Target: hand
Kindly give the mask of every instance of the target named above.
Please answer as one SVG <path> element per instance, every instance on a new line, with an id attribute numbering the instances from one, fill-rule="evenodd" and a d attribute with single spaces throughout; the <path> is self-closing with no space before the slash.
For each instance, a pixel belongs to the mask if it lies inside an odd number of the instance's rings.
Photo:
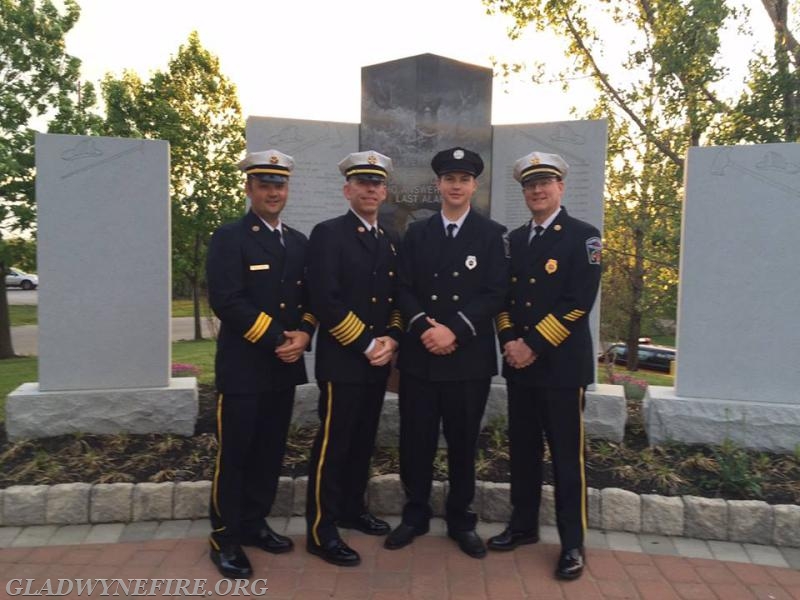
<path id="1" fill-rule="evenodd" d="M 504 343 L 503 354 L 507 363 L 514 368 L 521 369 L 531 365 L 536 360 L 537 356 L 535 352 L 524 342 L 521 338 Z"/>
<path id="2" fill-rule="evenodd" d="M 285 363 L 294 363 L 300 358 L 308 345 L 311 337 L 305 332 L 297 330 L 283 332 L 286 339 L 284 343 L 275 349 L 276 356 Z"/>
<path id="3" fill-rule="evenodd" d="M 432 353 L 438 355 L 446 355 L 455 351 L 457 347 L 456 338 L 455 334 L 447 326 L 440 324 L 434 319 L 430 317 L 426 318 L 431 327 L 423 332 L 420 339 L 427 350 Z"/>
<path id="4" fill-rule="evenodd" d="M 367 356 L 372 366 L 384 366 L 390 362 L 399 344 L 392 338 L 388 336 L 382 336 L 375 339 L 375 345 L 372 350 Z"/>

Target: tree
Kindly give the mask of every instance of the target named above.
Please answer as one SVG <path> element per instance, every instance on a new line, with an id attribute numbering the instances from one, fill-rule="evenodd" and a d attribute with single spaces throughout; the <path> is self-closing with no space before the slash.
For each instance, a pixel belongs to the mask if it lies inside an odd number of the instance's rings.
<path id="1" fill-rule="evenodd" d="M 680 212 L 684 159 L 688 147 L 720 140 L 720 131 L 728 131 L 730 139 L 759 129 L 767 101 L 777 88 L 783 91 L 783 102 L 769 104 L 772 112 L 785 118 L 791 104 L 790 93 L 799 89 L 786 84 L 780 61 L 762 86 L 762 93 L 735 103 L 721 98 L 719 92 L 728 72 L 721 65 L 720 30 L 746 14 L 739 5 L 713 0 L 483 0 L 490 13 L 505 13 L 515 19 L 510 35 L 517 38 L 526 27 L 556 32 L 565 43 L 564 52 L 570 62 L 566 72 L 559 73 L 568 89 L 570 79 L 589 76 L 599 94 L 597 104 L 588 116 L 609 118 L 609 160 L 607 171 L 604 289 L 603 300 L 605 335 L 626 338 L 632 360 L 627 367 L 635 371 L 639 336 L 645 315 L 658 316 L 672 310 L 674 315 L 677 280 Z M 796 45 L 786 31 L 785 0 L 761 0 L 775 8 L 775 22 L 786 56 L 796 56 Z M 533 71 L 536 77 L 553 77 L 544 64 L 503 65 L 506 72 Z M 606 52 L 606 39 L 625 39 L 629 44 L 622 60 Z M 780 122 L 790 132 L 790 120 Z"/>
<path id="2" fill-rule="evenodd" d="M 204 268 L 208 238 L 220 224 L 241 214 L 244 208 L 241 192 L 242 180 L 236 165 L 244 150 L 244 125 L 234 84 L 221 73 L 218 59 L 202 47 L 197 33 L 193 32 L 170 61 L 167 70 L 157 72 L 146 83 L 133 73 L 126 73 L 119 79 L 107 76 L 102 85 L 107 110 L 106 129 L 108 134 L 168 140 L 171 148 L 172 246 L 173 277 L 176 284 L 189 286 L 194 303 L 195 339 L 201 339 L 200 298 L 205 281 Z"/>
<path id="3" fill-rule="evenodd" d="M 28 233 L 35 227 L 33 125 L 36 121 L 45 124 L 49 121 L 61 132 L 79 133 L 100 121 L 89 112 L 95 98 L 91 84 L 84 87 L 83 99 L 80 99 L 79 60 L 65 53 L 64 37 L 78 19 L 80 9 L 74 0 L 63 0 L 63 12 L 59 12 L 50 0 L 0 0 L 0 148 L 0 222 L 5 230 L 20 234 Z M 7 296 L 4 285 L 0 291 L 0 359 L 14 356 L 10 333 Z M 5 243 L 0 237 L 0 277 L 4 277 L 9 256 Z"/>

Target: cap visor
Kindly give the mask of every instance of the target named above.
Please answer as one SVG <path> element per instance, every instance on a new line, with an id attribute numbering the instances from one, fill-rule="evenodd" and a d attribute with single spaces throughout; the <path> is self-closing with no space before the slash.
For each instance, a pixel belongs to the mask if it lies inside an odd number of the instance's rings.
<path id="1" fill-rule="evenodd" d="M 284 183 L 288 181 L 288 177 L 283 175 L 270 174 L 262 173 L 251 175 L 256 178 L 260 181 L 266 183 Z"/>
<path id="2" fill-rule="evenodd" d="M 351 176 L 351 178 L 356 179 L 363 181 L 378 182 L 383 182 L 387 179 L 383 176 L 372 174 L 356 174 Z"/>

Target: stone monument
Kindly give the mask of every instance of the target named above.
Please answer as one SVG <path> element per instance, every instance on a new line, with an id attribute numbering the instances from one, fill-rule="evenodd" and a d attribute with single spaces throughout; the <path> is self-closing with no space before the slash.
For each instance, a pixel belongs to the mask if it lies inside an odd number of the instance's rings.
<path id="1" fill-rule="evenodd" d="M 171 249 L 170 245 L 169 148 L 165 141 L 40 134 L 36 136 L 36 192 L 38 215 L 38 270 L 40 277 L 38 314 L 39 382 L 23 384 L 9 395 L 6 405 L 6 428 L 10 439 L 50 436 L 68 433 L 140 433 L 169 432 L 192 435 L 197 414 L 197 384 L 195 378 L 170 378 Z"/>
<path id="2" fill-rule="evenodd" d="M 297 163 L 284 216 L 286 223 L 308 234 L 315 223 L 342 213 L 349 207 L 341 192 L 343 181 L 335 165 L 349 152 L 370 148 L 391 156 L 396 168 L 389 182 L 389 196 L 381 211 L 382 222 L 402 233 L 410 221 L 427 217 L 439 210 L 440 201 L 429 161 L 438 150 L 460 144 L 480 152 L 486 166 L 473 204 L 474 208 L 513 229 L 530 218 L 518 183 L 511 176 L 513 161 L 534 149 L 561 153 L 572 166 L 564 202 L 571 214 L 602 228 L 606 121 L 591 121 L 491 126 L 492 70 L 429 54 L 425 54 L 362 68 L 362 124 L 320 122 L 264 117 L 249 117 L 246 132 L 248 152 L 275 147 L 292 155 Z M 602 385 L 587 394 L 586 433 L 618 441 L 623 438 L 626 413 L 622 387 Z M 298 387 L 294 420 L 303 424 L 316 422 L 316 385 Z M 396 395 L 388 392 L 379 435 L 379 444 L 397 443 Z M 504 380 L 499 376 L 494 379 L 485 420 L 506 414 L 506 390 Z M 599 331 L 599 299 L 591 317 L 596 344 Z M 313 354 L 306 354 L 308 372 L 313 375 Z"/>
<path id="3" fill-rule="evenodd" d="M 646 429 L 651 444 L 673 440 L 689 443 L 718 443 L 727 438 L 744 447 L 790 453 L 800 449 L 800 321 L 793 313 L 800 297 L 800 273 L 797 256 L 796 229 L 800 219 L 800 143 L 724 147 L 690 148 L 687 159 L 685 200 L 683 206 L 677 334 L 676 387 L 650 387 L 645 402 Z"/>

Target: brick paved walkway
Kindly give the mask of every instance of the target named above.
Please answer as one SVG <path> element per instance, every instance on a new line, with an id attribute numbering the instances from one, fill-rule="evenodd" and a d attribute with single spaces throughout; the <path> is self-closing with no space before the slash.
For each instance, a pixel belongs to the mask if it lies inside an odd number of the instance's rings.
<path id="1" fill-rule="evenodd" d="M 248 548 L 256 578 L 266 578 L 267 590 L 262 597 L 279 600 L 356 599 L 360 600 L 441 599 L 570 599 L 587 600 L 607 598 L 647 599 L 800 600 L 800 569 L 674 555 L 592 548 L 588 552 L 588 571 L 575 582 L 558 582 L 551 576 L 559 546 L 545 542 L 532 546 L 524 546 L 511 553 L 490 553 L 485 560 L 475 560 L 461 553 L 452 541 L 441 535 L 421 536 L 410 546 L 396 552 L 382 549 L 382 539 L 352 533 L 347 539 L 362 555 L 362 565 L 356 568 L 342 568 L 329 565 L 304 551 L 304 535 L 294 535 L 297 547 L 293 553 L 275 556 Z M 116 543 L 91 543 L 91 538 L 74 545 L 53 545 L 52 531 L 47 545 L 26 545 L 45 529 L 30 528 L 29 538 L 9 547 L 0 549 L 0 598 L 22 597 L 13 579 L 33 579 L 30 589 L 36 591 L 49 579 L 54 592 L 57 579 L 143 579 L 164 578 L 193 580 L 204 579 L 204 598 L 224 597 L 213 592 L 221 578 L 207 557 L 207 542 L 198 536 L 201 527 L 183 526 L 183 537 L 154 539 L 179 530 L 172 522 L 165 528 L 155 523 L 145 535 L 143 527 L 128 529 L 128 538 L 144 537 L 141 541 L 120 541 Z M 226 591 L 228 583 L 222 580 L 219 591 Z M 90 597 L 101 597 L 99 586 Z M 99 530 L 94 539 L 102 539 L 104 529 Z M 74 593 L 62 598 L 85 598 Z M 139 590 L 149 590 L 150 580 Z"/>

